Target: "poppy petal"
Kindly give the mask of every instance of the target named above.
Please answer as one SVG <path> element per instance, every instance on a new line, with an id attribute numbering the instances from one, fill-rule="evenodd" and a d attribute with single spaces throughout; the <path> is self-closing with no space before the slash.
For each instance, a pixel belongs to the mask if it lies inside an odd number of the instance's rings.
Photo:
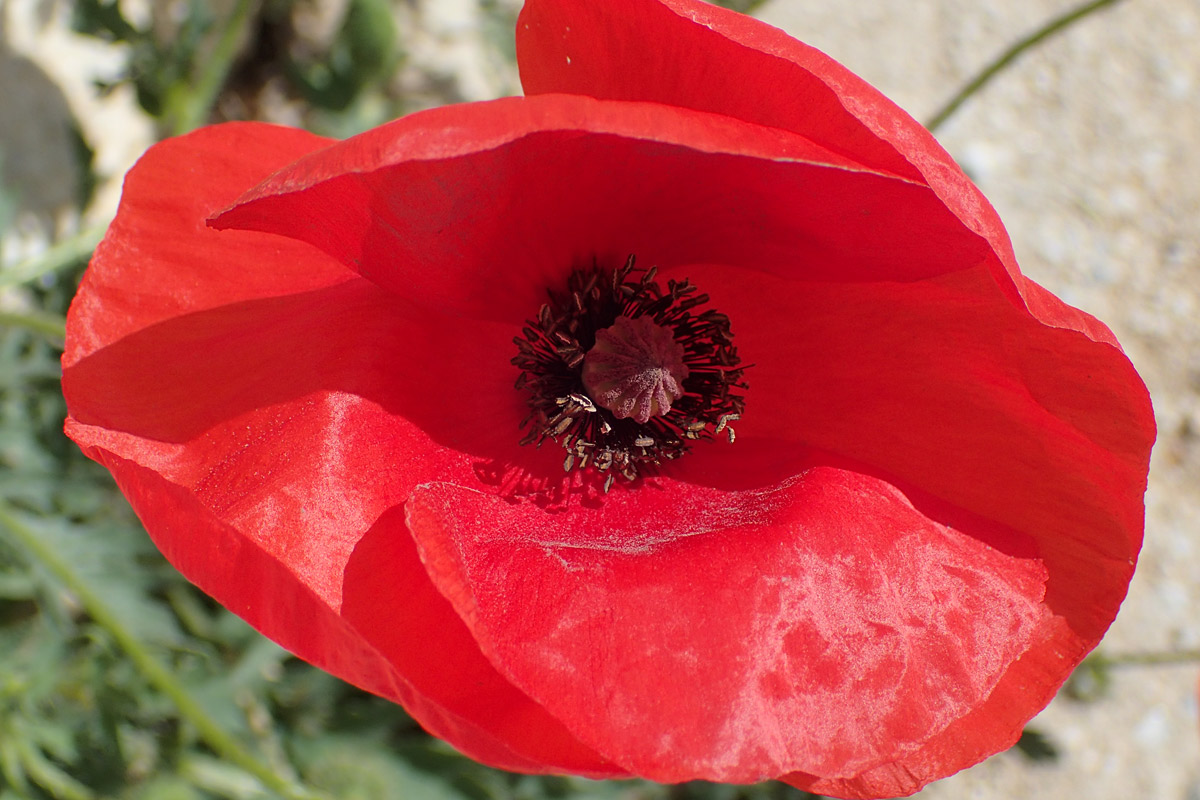
<path id="1" fill-rule="evenodd" d="M 901 111 L 873 88 L 824 55 L 771 26 L 750 17 L 699 0 L 616 0 L 603 4 L 573 2 L 569 0 L 528 0 L 521 10 L 516 31 L 517 58 L 524 94 L 566 93 L 611 100 L 645 101 L 711 112 L 801 134 L 866 166 L 920 181 L 923 175 L 894 145 L 872 128 L 896 128 Z"/>
<path id="2" fill-rule="evenodd" d="M 341 614 L 405 679 L 437 704 L 434 718 L 439 724 L 426 726 L 477 760 L 511 770 L 536 773 L 565 772 L 596 779 L 630 776 L 625 770 L 601 758 L 566 731 L 563 725 L 499 674 L 483 656 L 470 632 L 446 599 L 432 586 L 406 527 L 404 509 L 398 506 L 385 513 L 359 542 L 348 564 Z"/>
<path id="3" fill-rule="evenodd" d="M 307 245 L 268 234 L 214 231 L 204 224 L 205 217 L 278 166 L 276 161 L 325 142 L 264 125 L 207 128 L 154 147 L 130 174 L 117 220 L 93 260 L 69 317 L 63 382 L 70 412 L 66 432 L 112 472 L 160 548 L 188 578 L 291 651 L 361 686 L 401 702 L 427 727 L 483 761 L 521 771 L 565 770 L 598 777 L 624 774 L 575 741 L 555 719 L 494 673 L 446 603 L 440 600 L 411 549 L 393 568 L 416 581 L 400 598 L 382 590 L 359 565 L 373 531 L 386 524 L 427 468 L 470 481 L 475 463 L 453 448 L 464 437 L 478 451 L 516 449 L 509 329 L 471 322 L 478 335 L 448 337 L 444 323 L 405 308 L 397 298 L 353 274 Z M 431 637 L 404 658 L 384 631 L 363 621 L 406 612 L 424 616 L 397 625 Z M 430 666 L 451 661 L 494 693 L 492 705 L 476 707 L 460 686 L 438 679 Z M 490 372 L 506 390 L 500 398 L 478 390 L 475 381 Z M 188 193 L 164 176 L 192 175 Z M 513 736 L 512 726 L 533 725 L 538 735 Z M 495 413 L 506 423 L 501 436 L 492 423 Z"/>
<path id="4" fill-rule="evenodd" d="M 800 769 L 822 775 L 854 774 L 914 748 L 977 705 L 1051 620 L 1040 604 L 1044 568 L 1034 559 L 1008 554 L 924 517 L 893 486 L 867 475 L 814 463 L 793 479 L 762 489 L 728 492 L 659 479 L 635 490 L 615 490 L 602 502 L 573 505 L 568 527 L 533 503 L 514 503 L 461 486 L 439 483 L 419 487 L 406 505 L 407 520 L 433 581 L 454 606 L 494 664 L 591 747 L 636 774 L 665 782 L 696 778 L 745 783 Z"/>
<path id="5" fill-rule="evenodd" d="M 1085 636 L 1098 638 L 1115 613 L 1140 546 L 1146 473 L 1156 429 L 1147 391 L 1123 353 L 1071 330 L 1047 326 L 1006 302 L 982 268 L 908 284 L 798 284 L 762 274 L 739 273 L 737 281 L 722 278 L 724 268 L 695 265 L 680 271 L 706 287 L 715 305 L 734 320 L 740 351 L 755 367 L 750 372 L 753 404 L 738 424 L 738 434 L 778 439 L 837 453 L 873 467 L 969 511 L 1034 536 L 1044 551 L 1092 551 L 1089 568 L 1078 564 L 1067 573 L 1050 572 L 1065 581 L 1064 602 L 1078 603 L 1071 623 Z M 1102 568 L 1102 562 L 1120 566 L 1110 581 L 1084 580 L 1082 570 Z M 793 321 L 787 337 L 778 332 L 781 318 Z"/>
<path id="6" fill-rule="evenodd" d="M 848 796 L 902 795 L 1012 744 L 1027 720 L 1048 701 L 1074 665 L 1099 642 L 1124 597 L 1140 547 L 1146 471 L 1155 434 L 1153 415 L 1145 388 L 1121 352 L 1069 329 L 1048 327 L 1005 300 L 982 268 L 910 284 L 799 284 L 764 275 L 739 273 L 735 282 L 723 267 L 695 265 L 663 276 L 692 279 L 708 289 L 714 304 L 732 319 L 741 354 L 756 366 L 747 374 L 753 389 L 732 450 L 750 442 L 786 441 L 793 450 L 819 449 L 834 452 L 933 495 L 918 506 L 933 518 L 988 541 L 1011 545 L 1016 530 L 1027 536 L 1048 573 L 1045 603 L 1061 624 L 1021 658 L 985 704 L 914 754 L 853 783 L 796 782 L 802 788 Z M 788 319 L 789 335 L 779 335 L 782 319 Z"/>
<path id="7" fill-rule="evenodd" d="M 933 781 L 972 765 L 998 749 L 1007 749 L 1017 742 L 1027 721 L 1028 709 L 1037 698 L 1039 707 L 1046 705 L 1055 693 L 1045 688 L 1061 680 L 1064 661 L 1074 664 L 1078 660 L 1080 643 L 1060 617 L 1055 617 L 1042 625 L 1031 647 L 1006 673 L 986 700 L 968 714 L 935 735 L 919 749 L 898 760 L 880 765 L 854 776 L 820 776 L 795 772 L 780 779 L 806 791 L 843 798 L 878 798 L 908 796 Z M 976 753 L 972 760 L 964 760 L 964 754 Z"/>
<path id="8" fill-rule="evenodd" d="M 992 257 L 985 242 L 965 228 L 926 187 L 857 165 L 793 134 L 716 115 L 643 103 L 604 103 L 582 97 L 550 96 L 441 108 L 406 117 L 303 159 L 277 174 L 215 220 L 213 225 L 273 232 L 309 242 L 376 283 L 413 301 L 454 314 L 519 323 L 544 303 L 546 289 L 561 287 L 571 269 L 594 262 L 621 264 L 631 252 L 647 266 L 715 262 L 814 280 L 914 280 L 976 265 Z"/>
<path id="9" fill-rule="evenodd" d="M 241 300 L 271 297 L 330 286 L 354 277 L 331 260 L 306 258 L 311 249 L 285 239 L 233 233 L 225 236 L 205 236 L 201 248 L 193 237 L 204 236 L 204 220 L 213 210 L 234 201 L 250 185 L 291 161 L 330 144 L 329 140 L 298 130 L 263 124 L 233 123 L 200 130 L 187 138 L 161 144 L 139 162 L 126 178 L 121 215 L 113 222 L 93 258 L 105 268 L 86 272 L 72 307 L 64 364 L 69 366 L 92 351 L 127 334 L 182 313 L 206 309 Z"/>
<path id="10" fill-rule="evenodd" d="M 614 0 L 602 4 L 554 0 L 527 0 L 517 24 L 517 56 L 525 94 L 572 93 L 607 100 L 646 101 L 716 113 L 801 134 L 817 144 L 869 167 L 927 184 L 968 229 L 987 239 L 996 256 L 989 261 L 998 285 L 1012 301 L 1024 304 L 1045 323 L 1081 330 L 1092 339 L 1116 345 L 1114 334 L 1097 320 L 1062 303 L 1021 276 L 1008 235 L 993 207 L 928 131 L 876 89 L 825 54 L 760 21 L 699 0 Z"/>

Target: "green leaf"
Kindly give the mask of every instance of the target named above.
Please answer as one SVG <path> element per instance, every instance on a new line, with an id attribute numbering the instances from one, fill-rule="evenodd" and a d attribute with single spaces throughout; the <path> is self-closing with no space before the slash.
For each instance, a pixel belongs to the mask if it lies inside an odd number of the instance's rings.
<path id="1" fill-rule="evenodd" d="M 75 525 L 62 520 L 32 518 L 27 520 L 44 544 L 70 565 L 75 575 L 141 641 L 165 645 L 179 645 L 183 639 L 175 618 L 163 605 L 150 596 L 154 575 L 146 567 L 144 559 L 157 557 L 144 533 L 127 527 L 106 525 L 96 526 Z"/>
<path id="2" fill-rule="evenodd" d="M 318 789 L 323 789 L 339 800 L 465 800 L 465 796 L 454 790 L 450 784 L 440 778 L 414 769 L 389 751 L 358 736 L 326 736 L 297 746 L 305 780 Z"/>
<path id="3" fill-rule="evenodd" d="M 63 272 L 86 262 L 103 236 L 104 227 L 96 227 L 79 232 L 68 238 L 58 242 L 39 256 L 4 270 L 0 270 L 0 288 L 28 283 Z"/>
<path id="4" fill-rule="evenodd" d="M 204 800 L 203 796 L 199 790 L 182 778 L 174 776 L 160 776 L 139 787 L 128 796 L 128 800 Z"/>
<path id="5" fill-rule="evenodd" d="M 230 800 L 268 800 L 271 796 L 253 776 L 229 763 L 203 755 L 191 755 L 181 765 L 181 774 L 199 788 Z"/>
<path id="6" fill-rule="evenodd" d="M 77 32 L 119 41 L 130 41 L 136 38 L 139 32 L 123 17 L 117 0 L 75 0 L 73 7 L 72 27 Z"/>
<path id="7" fill-rule="evenodd" d="M 37 585 L 33 578 L 27 574 L 14 572 L 0 572 L 0 600 L 28 600 L 34 597 Z"/>
<path id="8" fill-rule="evenodd" d="M 1111 665 L 1105 657 L 1098 654 L 1091 654 L 1073 672 L 1064 687 L 1065 695 L 1074 701 L 1089 703 L 1103 699 L 1110 691 L 1112 682 Z"/>
<path id="9" fill-rule="evenodd" d="M 351 0 L 341 28 L 328 53 L 311 61 L 288 61 L 285 66 L 289 78 L 312 105 L 341 113 L 351 107 L 365 87 L 387 75 L 394 69 L 397 58 L 397 34 L 390 4 L 387 0 Z"/>
<path id="10" fill-rule="evenodd" d="M 1026 727 L 1014 747 L 1024 756 L 1034 762 L 1041 763 L 1057 761 L 1060 756 L 1059 749 L 1049 736 L 1031 727 Z"/>
<path id="11" fill-rule="evenodd" d="M 32 739 L 19 739 L 16 745 L 22 765 L 29 779 L 57 800 L 91 800 L 95 797 L 89 789 L 66 773 L 47 758 Z"/>
<path id="12" fill-rule="evenodd" d="M 10 787 L 22 794 L 28 794 L 30 788 L 17 744 L 17 738 L 11 730 L 0 730 L 0 773 Z"/>

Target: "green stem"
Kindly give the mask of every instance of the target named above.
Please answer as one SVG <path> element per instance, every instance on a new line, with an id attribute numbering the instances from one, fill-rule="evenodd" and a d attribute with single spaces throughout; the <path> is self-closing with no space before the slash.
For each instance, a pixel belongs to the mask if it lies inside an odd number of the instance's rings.
<path id="1" fill-rule="evenodd" d="M 175 111 L 166 116 L 171 122 L 172 132 L 176 135 L 184 134 L 205 124 L 225 83 L 237 53 L 238 46 L 257 0 L 239 0 L 225 23 L 224 28 L 213 50 L 208 56 L 203 70 L 194 82 L 192 90 L 186 94 Z"/>
<path id="2" fill-rule="evenodd" d="M 55 273 L 74 266 L 87 260 L 101 240 L 107 225 L 81 231 L 68 238 L 58 242 L 41 255 L 7 270 L 0 271 L 0 287 L 22 284 L 51 273 Z"/>
<path id="3" fill-rule="evenodd" d="M 1156 666 L 1200 663 L 1200 649 L 1186 649 L 1182 650 L 1163 652 L 1137 652 L 1111 656 L 1105 655 L 1094 656 L 1102 665 L 1113 667 L 1138 666 Z"/>
<path id="4" fill-rule="evenodd" d="M 151 684 L 174 703 L 183 718 L 193 726 L 205 742 L 220 756 L 256 777 L 265 787 L 290 800 L 316 800 L 317 796 L 307 789 L 296 785 L 277 774 L 268 766 L 247 753 L 242 745 L 218 724 L 175 678 L 123 624 L 98 595 L 38 535 L 36 531 L 21 520 L 6 503 L 0 500 L 0 524 L 7 528 L 26 550 L 77 597 L 83 607 L 95 622 L 107 631 Z"/>
<path id="5" fill-rule="evenodd" d="M 51 338 L 58 339 L 65 339 L 65 320 L 60 316 L 44 312 L 33 311 L 27 312 L 10 311 L 0 310 L 0 326 L 20 327 Z"/>
<path id="6" fill-rule="evenodd" d="M 971 97 L 978 92 L 996 76 L 1027 50 L 1086 16 L 1105 7 L 1115 4 L 1118 0 L 1093 0 L 1052 19 L 1036 31 L 1016 42 L 961 88 L 957 94 L 932 116 L 926 126 L 932 133 L 940 127 Z"/>

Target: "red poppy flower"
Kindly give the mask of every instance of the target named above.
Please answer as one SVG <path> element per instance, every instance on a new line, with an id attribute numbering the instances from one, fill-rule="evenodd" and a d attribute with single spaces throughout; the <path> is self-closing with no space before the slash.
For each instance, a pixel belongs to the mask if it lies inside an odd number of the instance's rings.
<path id="1" fill-rule="evenodd" d="M 530 0 L 517 23 L 518 57 L 527 97 L 441 108 L 406 117 L 341 143 L 259 123 L 211 127 L 155 146 L 129 174 L 120 211 L 91 264 L 69 316 L 64 371 L 69 435 L 111 471 L 164 554 L 201 588 L 302 658 L 403 705 L 429 730 L 482 762 L 515 771 L 747 782 L 771 778 L 845 798 L 902 795 L 1009 746 L 1110 624 L 1125 593 L 1140 545 L 1152 415 L 1144 387 L 1107 328 L 1021 276 L 997 214 L 926 131 L 844 67 L 765 24 L 690 0 Z"/>

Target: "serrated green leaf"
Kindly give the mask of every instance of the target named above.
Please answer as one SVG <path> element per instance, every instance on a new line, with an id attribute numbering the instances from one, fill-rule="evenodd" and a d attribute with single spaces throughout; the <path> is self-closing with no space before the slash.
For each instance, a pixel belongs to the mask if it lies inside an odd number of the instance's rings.
<path id="1" fill-rule="evenodd" d="M 194 787 L 182 778 L 175 776 L 161 776 L 137 788 L 127 795 L 128 800 L 203 800 L 203 795 Z"/>
<path id="2" fill-rule="evenodd" d="M 187 757 L 180 765 L 180 775 L 199 788 L 230 800 L 266 800 L 271 797 L 257 780 L 248 773 L 226 762 L 198 754 Z"/>
<path id="3" fill-rule="evenodd" d="M 259 689 L 266 682 L 277 678 L 281 671 L 282 663 L 292 657 L 290 653 L 272 641 L 263 637 L 256 637 L 243 652 L 241 657 L 227 675 L 228 684 L 235 689 Z"/>
<path id="4" fill-rule="evenodd" d="M 78 758 L 78 749 L 75 742 L 73 730 L 45 719 L 31 720 L 21 727 L 21 734 L 30 742 L 36 744 L 40 750 L 59 761 L 67 763 L 74 761 Z"/>
<path id="5" fill-rule="evenodd" d="M 22 765 L 29 779 L 57 800 L 91 800 L 95 797 L 89 789 L 66 773 L 46 757 L 32 739 L 19 739 L 16 745 Z"/>
<path id="6" fill-rule="evenodd" d="M 4 728 L 0 728 L 0 773 L 11 788 L 23 794 L 29 794 L 29 783 L 25 773 L 16 738 L 6 724 Z M 0 720 L 1 725 L 4 720 Z"/>
<path id="7" fill-rule="evenodd" d="M 139 557 L 147 552 L 146 537 L 141 533 L 115 526 L 90 526 L 73 525 L 64 521 L 30 517 L 26 522 L 59 557 L 70 564 L 77 577 L 142 641 L 165 645 L 177 645 L 183 640 L 177 622 L 172 614 L 149 595 L 151 577 L 139 562 Z"/>
<path id="8" fill-rule="evenodd" d="M 465 796 L 439 777 L 418 771 L 378 745 L 357 736 L 326 736 L 299 746 L 298 750 L 305 780 L 317 789 L 323 789 L 339 800 L 465 800 Z"/>
<path id="9" fill-rule="evenodd" d="M 185 689 L 200 703 L 212 720 L 239 739 L 245 739 L 250 735 L 245 714 L 234 701 L 225 674 L 219 673 L 213 675 L 203 683 L 184 683 Z"/>

